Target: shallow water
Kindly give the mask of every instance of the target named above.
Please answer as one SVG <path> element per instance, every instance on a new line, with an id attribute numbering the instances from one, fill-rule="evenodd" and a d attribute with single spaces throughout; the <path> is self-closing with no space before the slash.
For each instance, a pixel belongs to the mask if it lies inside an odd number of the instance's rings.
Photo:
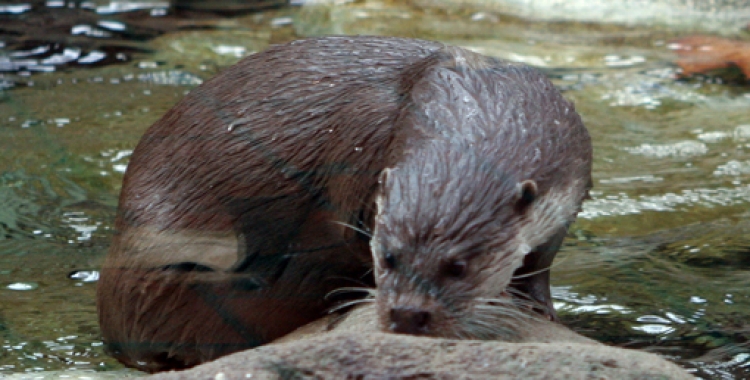
<path id="1" fill-rule="evenodd" d="M 533 64 L 549 74 L 582 115 L 595 143 L 594 190 L 553 269 L 554 297 L 563 320 L 581 333 L 615 345 L 644 349 L 662 354 L 706 378 L 742 379 L 750 376 L 750 227 L 750 88 L 702 79 L 676 81 L 667 42 L 681 33 L 655 28 L 531 22 L 489 12 L 459 11 L 367 1 L 330 8 L 281 9 L 230 17 L 201 15 L 201 28 L 181 26 L 137 41 L 140 49 L 127 51 L 127 60 L 102 62 L 99 66 L 59 65 L 43 72 L 6 71 L 0 74 L 0 331 L 0 374 L 56 370 L 118 370 L 122 367 L 103 352 L 98 333 L 94 297 L 96 271 L 107 249 L 122 176 L 131 152 L 143 131 L 191 88 L 247 54 L 296 37 L 331 33 L 396 35 L 437 39 L 488 54 Z M 13 51 L 7 46 L 0 54 L 11 62 Z"/>

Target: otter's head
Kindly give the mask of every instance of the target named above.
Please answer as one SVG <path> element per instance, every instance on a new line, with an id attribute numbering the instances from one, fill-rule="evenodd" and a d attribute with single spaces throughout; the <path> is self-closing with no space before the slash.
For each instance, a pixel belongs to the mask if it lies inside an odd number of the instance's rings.
<path id="1" fill-rule="evenodd" d="M 486 339 L 513 339 L 521 318 L 529 318 L 528 304 L 518 308 L 519 298 L 510 298 L 508 287 L 516 271 L 528 256 L 538 262 L 551 262 L 555 252 L 536 255 L 574 220 L 590 183 L 591 147 L 588 134 L 572 107 L 542 74 L 525 66 L 492 60 L 458 49 L 448 49 L 440 62 L 428 67 L 411 86 L 398 122 L 404 132 L 396 141 L 398 148 L 391 160 L 392 167 L 382 172 L 371 243 L 378 294 L 376 301 L 382 328 L 393 332 L 444 337 Z M 537 269 L 532 265 L 531 276 Z"/>
<path id="2" fill-rule="evenodd" d="M 534 225 L 534 212 L 541 190 L 533 179 L 522 178 L 460 143 L 432 139 L 394 168 L 386 169 L 380 177 L 381 192 L 377 200 L 378 209 L 371 242 L 378 293 L 377 300 L 380 322 L 386 331 L 419 335 L 478 339 L 513 338 L 513 326 L 527 314 L 514 306 L 506 291 L 515 270 L 522 265 L 524 257 L 542 237 L 529 234 L 542 235 L 552 232 Z"/>

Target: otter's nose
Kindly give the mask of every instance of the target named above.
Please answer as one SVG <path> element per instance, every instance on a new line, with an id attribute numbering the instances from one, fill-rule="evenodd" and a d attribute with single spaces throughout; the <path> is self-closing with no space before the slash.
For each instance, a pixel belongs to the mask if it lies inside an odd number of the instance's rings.
<path id="1" fill-rule="evenodd" d="M 427 333 L 428 329 L 427 329 L 431 316 L 430 312 L 414 307 L 403 306 L 392 308 L 390 312 L 390 319 L 391 323 L 389 327 L 391 331 L 397 333 L 418 335 Z"/>

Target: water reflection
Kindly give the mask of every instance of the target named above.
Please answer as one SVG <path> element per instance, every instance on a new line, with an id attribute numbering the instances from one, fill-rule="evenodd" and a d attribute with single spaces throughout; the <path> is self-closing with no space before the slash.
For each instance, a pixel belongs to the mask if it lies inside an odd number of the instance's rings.
<path id="1" fill-rule="evenodd" d="M 749 363 L 736 361 L 737 355 L 747 351 L 748 334 L 745 309 L 750 303 L 750 297 L 747 292 L 746 253 L 750 248 L 750 240 L 735 237 L 744 236 L 749 224 L 742 222 L 735 224 L 718 223 L 692 226 L 659 232 L 638 238 L 610 239 L 584 239 L 573 245 L 578 249 L 564 252 L 553 276 L 562 281 L 575 279 L 579 281 L 573 291 L 566 289 L 553 293 L 557 300 L 562 301 L 563 318 L 582 332 L 603 341 L 628 347 L 645 349 L 675 358 L 681 358 L 684 365 L 695 370 L 695 374 L 712 378 L 745 378 Z M 620 314 L 609 309 L 613 305 L 628 305 L 626 311 Z M 599 272 L 603 276 L 587 277 L 582 274 L 592 270 Z"/>
<path id="2" fill-rule="evenodd" d="M 23 291 L 27 291 L 34 290 L 38 288 L 38 284 L 29 282 L 16 282 L 7 285 L 6 288 L 10 290 Z"/>
<path id="3" fill-rule="evenodd" d="M 583 212 L 579 214 L 579 218 L 592 219 L 604 216 L 610 216 L 640 214 L 649 211 L 680 211 L 686 207 L 702 206 L 707 207 L 744 205 L 750 202 L 750 185 L 742 185 L 734 188 L 691 189 L 683 190 L 679 193 L 669 193 L 658 195 L 644 195 L 633 198 L 625 193 L 604 195 L 599 192 L 595 192 L 592 200 L 584 205 Z"/>
<path id="4" fill-rule="evenodd" d="M 73 267 L 92 267 L 97 261 L 90 261 L 103 253 L 100 248 L 64 247 L 51 238 L 44 241 L 0 240 L 0 253 L 2 257 L 2 270 L 0 276 L 0 327 L 0 374 L 76 368 L 106 370 L 120 367 L 103 352 L 93 311 L 94 282 L 92 272 L 85 277 L 78 275 L 74 282 L 68 276 Z"/>
<path id="5" fill-rule="evenodd" d="M 90 271 L 78 270 L 70 273 L 68 277 L 73 280 L 79 281 L 84 283 L 95 282 L 99 280 L 99 271 Z"/>
<path id="6" fill-rule="evenodd" d="M 15 72 L 22 73 L 51 72 L 64 67 L 90 67 L 130 61 L 134 55 L 150 52 L 152 48 L 143 43 L 165 33 L 183 29 L 216 27 L 222 17 L 235 16 L 264 9 L 286 5 L 285 1 L 275 0 L 244 2 L 196 2 L 185 0 L 147 2 L 139 1 L 113 1 L 103 4 L 98 1 L 32 1 L 20 4 L 0 5 L 0 23 L 4 27 L 0 31 L 0 48 L 6 49 L 10 54 L 0 54 L 0 72 Z M 290 18 L 278 18 L 272 25 L 277 26 L 286 25 L 292 22 Z"/>

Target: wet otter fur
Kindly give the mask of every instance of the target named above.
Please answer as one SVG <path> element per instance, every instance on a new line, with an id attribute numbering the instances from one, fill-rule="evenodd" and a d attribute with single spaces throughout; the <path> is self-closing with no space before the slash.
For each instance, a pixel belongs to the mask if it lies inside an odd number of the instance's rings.
<path id="1" fill-rule="evenodd" d="M 540 72 L 523 65 L 506 62 L 431 41 L 366 36 L 316 38 L 296 41 L 247 57 L 197 88 L 148 129 L 134 151 L 124 179 L 112 246 L 102 269 L 97 295 L 100 324 L 108 350 L 125 364 L 150 372 L 192 366 L 216 357 L 269 342 L 323 315 L 338 299 L 325 296 L 340 288 L 378 285 L 377 303 L 383 328 L 396 332 L 438 336 L 484 338 L 511 337 L 519 316 L 530 308 L 553 319 L 547 269 L 590 186 L 591 146 L 587 132 L 575 110 Z"/>
<path id="2" fill-rule="evenodd" d="M 396 123 L 397 129 L 406 135 L 398 140 L 405 145 L 397 152 L 401 155 L 381 174 L 373 236 L 371 242 L 378 293 L 376 302 L 383 328 L 397 332 L 453 338 L 495 339 L 512 340 L 529 315 L 523 310 L 532 308 L 551 319 L 556 319 L 550 295 L 548 270 L 569 226 L 573 222 L 590 187 L 591 153 L 590 138 L 573 106 L 562 98 L 542 74 L 525 66 L 496 60 L 455 48 L 447 48 L 448 56 L 425 71 L 411 89 L 407 106 Z"/>

